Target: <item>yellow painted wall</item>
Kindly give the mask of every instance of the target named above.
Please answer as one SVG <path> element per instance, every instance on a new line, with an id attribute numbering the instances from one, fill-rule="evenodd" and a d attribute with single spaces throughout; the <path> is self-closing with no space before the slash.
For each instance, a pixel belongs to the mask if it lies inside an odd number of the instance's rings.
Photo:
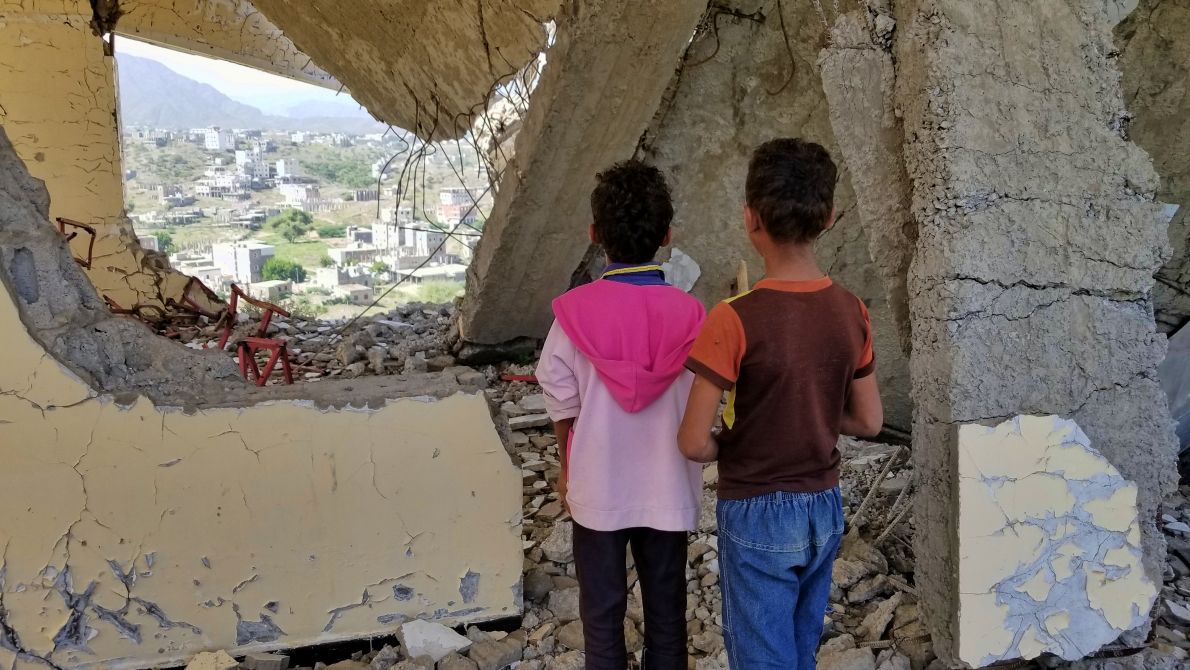
<path id="1" fill-rule="evenodd" d="M 0 123 L 33 175 L 45 181 L 52 197 L 51 218 L 64 217 L 94 225 L 99 231 L 89 276 L 102 295 L 109 296 L 126 308 L 138 303 L 160 304 L 163 298 L 180 297 L 188 277 L 159 267 L 139 246 L 124 211 L 121 158 L 117 122 L 113 59 L 104 53 L 105 44 L 89 27 L 92 14 L 89 2 L 25 0 L 21 2 L 0 1 Z M 80 235 L 72 245 L 77 255 L 85 255 L 86 235 Z"/>
<path id="2" fill-rule="evenodd" d="M 271 623 L 285 634 L 257 647 L 287 647 L 393 631 L 401 616 L 477 620 L 518 614 L 521 569 L 520 480 L 494 429 L 484 396 L 461 394 L 442 400 L 402 399 L 372 411 L 324 411 L 296 401 L 185 413 L 140 400 L 128 408 L 95 394 L 28 337 L 10 294 L 0 290 L 0 443 L 0 612 L 25 649 L 64 667 L 87 665 L 142 667 L 180 661 L 202 649 L 236 648 L 239 622 Z M 82 646 L 54 639 L 73 622 Z M 15 656 L 0 637 L 0 667 L 11 668 Z M 465 597 L 460 582 L 471 573 L 478 589 Z M 26 658 L 17 667 L 45 667 Z"/>

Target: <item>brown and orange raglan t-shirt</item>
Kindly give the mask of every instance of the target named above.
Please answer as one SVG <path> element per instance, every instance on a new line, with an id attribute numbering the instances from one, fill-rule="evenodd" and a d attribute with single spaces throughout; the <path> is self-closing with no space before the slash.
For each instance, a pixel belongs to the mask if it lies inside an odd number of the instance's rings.
<path id="1" fill-rule="evenodd" d="M 851 381 L 873 374 L 875 367 L 870 322 L 866 307 L 856 296 L 826 278 L 809 281 L 761 280 L 753 290 L 717 305 L 709 314 L 689 357 L 686 367 L 730 393 L 724 415 L 724 429 L 719 438 L 719 496 L 724 499 L 742 499 L 778 492 L 817 492 L 838 485 L 840 456 L 836 445 Z"/>

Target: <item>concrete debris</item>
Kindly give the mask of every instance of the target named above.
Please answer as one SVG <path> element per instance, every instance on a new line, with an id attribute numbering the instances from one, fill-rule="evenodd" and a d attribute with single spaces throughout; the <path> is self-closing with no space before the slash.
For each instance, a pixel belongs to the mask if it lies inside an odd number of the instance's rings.
<path id="1" fill-rule="evenodd" d="M 253 653 L 247 655 L 241 665 L 246 670 L 288 670 L 290 662 L 289 656 L 283 654 L 269 653 Z"/>
<path id="2" fill-rule="evenodd" d="M 186 670 L 231 670 L 238 667 L 239 663 L 225 651 L 220 650 L 215 652 L 204 652 L 196 655 L 186 666 Z"/>
<path id="3" fill-rule="evenodd" d="M 435 663 L 451 653 L 465 650 L 473 643 L 467 638 L 460 635 L 444 625 L 422 620 L 414 620 L 404 624 L 397 630 L 397 636 L 406 652 L 414 658 L 424 656 L 430 657 Z"/>

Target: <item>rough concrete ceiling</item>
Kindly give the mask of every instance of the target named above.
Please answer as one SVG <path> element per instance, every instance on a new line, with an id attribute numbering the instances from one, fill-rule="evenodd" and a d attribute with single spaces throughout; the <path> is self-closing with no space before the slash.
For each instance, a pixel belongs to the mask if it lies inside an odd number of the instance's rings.
<path id="1" fill-rule="evenodd" d="M 557 0 L 438 0 L 255 0 L 254 5 L 285 33 L 296 46 L 351 90 L 352 96 L 384 122 L 415 131 L 422 137 L 457 137 L 469 130 L 471 113 L 480 110 L 495 82 L 517 72 L 545 45 L 544 22 L 549 20 L 558 4 Z"/>
<path id="2" fill-rule="evenodd" d="M 112 19 L 117 33 L 206 56 L 227 60 L 320 86 L 337 89 L 340 83 L 313 63 L 310 57 L 304 54 L 272 23 L 246 0 L 122 0 L 118 4 L 118 12 Z"/>

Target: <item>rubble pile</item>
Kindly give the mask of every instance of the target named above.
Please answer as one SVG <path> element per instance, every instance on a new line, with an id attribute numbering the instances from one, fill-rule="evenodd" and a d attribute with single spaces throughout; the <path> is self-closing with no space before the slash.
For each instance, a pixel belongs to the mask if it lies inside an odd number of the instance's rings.
<path id="1" fill-rule="evenodd" d="M 459 364 L 450 349 L 456 308 L 452 305 L 414 304 L 400 306 L 386 313 L 364 316 L 354 321 L 326 321 L 273 315 L 263 336 L 286 341 L 296 382 L 338 377 L 351 378 L 369 375 L 382 375 L 441 371 Z M 224 331 L 222 324 L 203 318 L 193 325 L 172 327 L 169 334 L 193 349 L 215 349 Z M 226 348 L 229 355 L 236 356 L 235 343 L 244 337 L 257 337 L 261 319 L 260 313 L 240 311 Z M 267 351 L 259 354 L 262 365 Z M 279 376 L 269 383 L 280 383 Z"/>
<path id="2" fill-rule="evenodd" d="M 911 481 L 906 450 L 893 445 L 844 440 L 844 497 L 850 501 L 870 500 L 857 520 L 857 508 L 846 510 L 854 522 L 835 567 L 835 581 L 825 627 L 829 639 L 820 656 L 821 669 L 922 670 L 935 661 L 912 583 L 913 566 L 909 515 L 900 513 L 909 508 Z M 511 382 L 488 391 L 493 404 L 509 425 L 506 442 L 523 474 L 525 562 L 525 613 L 521 630 L 526 640 L 523 670 L 565 670 L 582 667 L 583 640 L 572 548 L 573 524 L 553 488 L 561 468 L 556 443 L 539 388 L 523 382 Z M 687 558 L 687 614 L 692 667 L 702 670 L 716 670 L 728 667 L 723 641 L 717 534 L 714 511 L 717 471 L 713 465 L 704 470 L 703 509 L 698 530 L 691 534 Z M 643 608 L 630 554 L 628 616 L 625 632 L 629 650 L 638 660 L 643 647 Z M 513 368 L 511 374 L 529 374 L 532 370 Z"/>
<path id="3" fill-rule="evenodd" d="M 522 670 L 580 670 L 584 667 L 583 636 L 572 545 L 573 523 L 554 488 L 561 470 L 558 449 L 540 387 L 529 381 L 498 381 L 532 377 L 533 365 L 503 363 L 474 371 L 485 390 L 507 449 L 523 474 L 524 614 L 520 629 L 509 633 L 468 628 L 464 637 L 437 623 L 409 622 L 398 632 L 399 643 L 330 664 L 317 663 L 312 670 L 492 670 L 514 666 Z M 907 447 L 842 438 L 842 486 L 848 530 L 833 568 L 833 584 L 818 661 L 822 670 L 939 670 L 946 666 L 935 657 L 914 584 L 912 497 L 914 480 Z M 412 304 L 350 323 L 273 317 L 265 336 L 286 340 L 297 380 L 438 371 L 477 361 L 450 353 L 456 337 L 454 306 Z M 1170 545 L 1155 627 L 1147 649 L 1105 649 L 1105 657 L 1068 664 L 1052 657 L 1015 665 L 1021 668 L 1073 667 L 1088 670 L 1190 667 L 1190 485 L 1166 503 L 1161 522 Z M 725 670 L 728 666 L 723 640 L 715 502 L 716 466 L 706 467 L 700 527 L 690 537 L 687 559 L 687 616 L 692 670 Z M 629 594 L 625 638 L 637 669 L 644 646 L 641 590 L 629 556 Z M 223 331 L 214 323 L 175 329 L 174 336 L 193 348 L 215 348 Z M 260 317 L 241 314 L 230 342 L 255 332 Z M 247 659 L 241 666 L 250 670 L 286 670 L 287 666 L 252 667 Z"/>

